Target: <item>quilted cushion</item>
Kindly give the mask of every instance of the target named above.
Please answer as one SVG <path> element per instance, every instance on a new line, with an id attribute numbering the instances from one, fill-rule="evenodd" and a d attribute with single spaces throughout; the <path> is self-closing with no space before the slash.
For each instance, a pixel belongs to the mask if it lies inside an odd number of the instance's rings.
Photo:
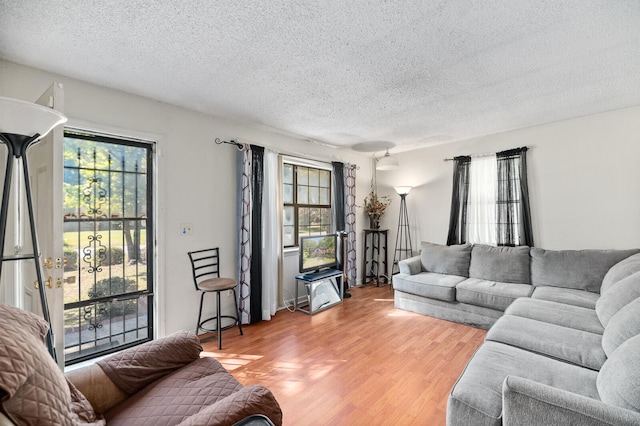
<path id="1" fill-rule="evenodd" d="M 198 359 L 190 364 L 171 373 L 143 389 L 105 413 L 108 425 L 127 425 L 131 424 L 156 426 L 175 425 L 220 400 L 242 389 L 242 385 L 215 359 L 207 357 Z"/>
<path id="2" fill-rule="evenodd" d="M 210 406 L 181 422 L 178 426 L 194 426 L 198 425 L 217 426 L 224 426 L 234 424 L 252 415 L 261 414 L 265 415 L 276 425 L 282 424 L 282 413 L 278 403 L 273 395 L 268 389 L 261 385 L 252 385 L 244 388 L 237 392 L 222 399 Z"/>
<path id="3" fill-rule="evenodd" d="M 173 371 L 182 367 L 198 359 L 202 349 L 198 337 L 192 332 L 180 331 L 163 338 L 148 342 L 115 354 L 102 360 L 97 363 L 105 373 L 120 389 L 128 394 L 132 394 Z"/>
<path id="4" fill-rule="evenodd" d="M 71 396 L 64 376 L 46 349 L 43 341 L 49 325 L 38 316 L 8 305 L 0 305 L 0 399 L 3 413 L 17 424 L 37 425 L 72 424 L 70 408 Z"/>

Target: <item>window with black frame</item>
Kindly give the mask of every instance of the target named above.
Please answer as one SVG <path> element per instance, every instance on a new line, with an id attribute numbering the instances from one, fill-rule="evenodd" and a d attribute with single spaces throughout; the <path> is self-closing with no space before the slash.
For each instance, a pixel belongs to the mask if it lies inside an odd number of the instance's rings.
<path id="1" fill-rule="evenodd" d="M 331 177 L 331 170 L 284 162 L 282 171 L 283 193 L 283 242 L 285 247 L 294 247 L 298 245 L 299 238 L 303 236 L 325 235 L 332 232 Z"/>

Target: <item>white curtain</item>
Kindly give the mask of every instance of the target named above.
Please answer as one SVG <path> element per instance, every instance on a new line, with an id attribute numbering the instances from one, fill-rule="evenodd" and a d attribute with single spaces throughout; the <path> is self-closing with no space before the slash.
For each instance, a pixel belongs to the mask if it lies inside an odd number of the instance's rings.
<path id="1" fill-rule="evenodd" d="M 263 186 L 262 221 L 263 226 L 262 234 L 262 320 L 269 320 L 275 314 L 277 307 L 279 269 L 281 249 L 279 216 L 278 211 L 279 200 L 277 196 L 280 186 L 279 179 L 278 154 L 265 149 L 263 162 L 264 166 L 263 170 L 264 176 Z"/>
<path id="2" fill-rule="evenodd" d="M 475 158 L 470 162 L 469 177 L 469 191 L 467 207 L 467 243 L 479 243 L 493 245 L 497 245 L 497 229 L 496 206 L 497 184 L 497 159 L 495 155 Z"/>

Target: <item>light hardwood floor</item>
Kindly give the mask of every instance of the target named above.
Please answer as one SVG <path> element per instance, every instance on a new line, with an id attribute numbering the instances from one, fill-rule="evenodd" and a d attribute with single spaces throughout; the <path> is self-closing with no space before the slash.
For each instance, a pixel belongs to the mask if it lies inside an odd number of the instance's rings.
<path id="1" fill-rule="evenodd" d="M 484 339 L 486 331 L 393 308 L 393 290 L 387 285 L 379 287 L 369 286 L 349 289 L 352 296 L 341 304 L 311 316 L 299 312 L 279 311 L 271 320 L 243 327 L 244 336 L 240 336 L 237 327 L 223 332 L 223 350 L 218 351 L 215 335 L 201 336 L 206 356 L 214 356 L 244 385 L 263 384 L 272 391 L 281 405 L 284 425 L 445 425 L 446 402 L 450 390 L 474 352 Z"/>

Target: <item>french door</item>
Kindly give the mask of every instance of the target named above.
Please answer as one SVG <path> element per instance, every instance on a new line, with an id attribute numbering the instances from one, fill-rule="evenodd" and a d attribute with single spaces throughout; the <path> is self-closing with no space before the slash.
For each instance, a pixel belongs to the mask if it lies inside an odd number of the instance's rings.
<path id="1" fill-rule="evenodd" d="M 67 129 L 64 134 L 64 175 L 63 182 L 64 196 L 63 219 L 64 253 L 64 348 L 66 364 L 71 364 L 153 339 L 153 300 L 154 296 L 153 249 L 153 144 L 147 141 L 131 140 Z"/>

